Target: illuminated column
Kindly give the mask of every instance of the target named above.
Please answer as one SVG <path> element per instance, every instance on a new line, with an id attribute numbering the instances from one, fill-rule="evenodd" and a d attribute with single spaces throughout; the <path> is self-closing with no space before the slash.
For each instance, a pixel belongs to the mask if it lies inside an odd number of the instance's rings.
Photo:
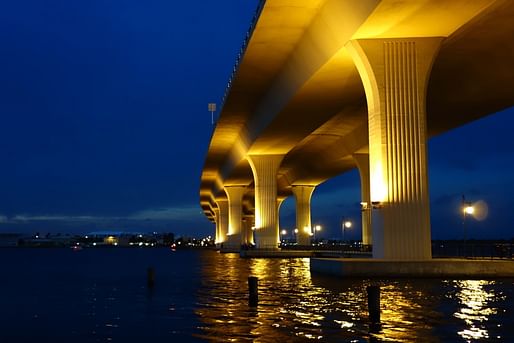
<path id="1" fill-rule="evenodd" d="M 316 186 L 302 185 L 295 185 L 291 187 L 296 200 L 296 228 L 298 229 L 298 233 L 296 235 L 296 240 L 298 245 L 311 245 L 311 209 L 310 203 L 312 194 Z"/>
<path id="2" fill-rule="evenodd" d="M 279 236 L 277 225 L 278 220 L 277 211 L 277 173 L 284 155 L 249 155 L 248 159 L 251 166 L 254 178 L 255 190 L 255 239 L 256 248 L 278 248 Z"/>
<path id="3" fill-rule="evenodd" d="M 228 235 L 227 240 L 231 246 L 235 247 L 239 247 L 242 243 L 241 231 L 242 221 L 242 200 L 246 187 L 244 186 L 224 186 L 228 199 L 228 206 L 229 210 L 228 221 Z"/>
<path id="4" fill-rule="evenodd" d="M 214 210 L 215 222 L 216 228 L 215 239 L 215 243 L 217 244 L 221 244 L 220 231 L 219 216 L 220 218 L 219 210 L 220 209 L 216 208 Z"/>
<path id="5" fill-rule="evenodd" d="M 287 200 L 287 196 L 279 196 L 281 197 L 277 197 L 277 225 L 276 223 L 277 228 L 277 232 L 279 235 L 279 243 L 280 241 L 280 208 L 286 198 Z"/>
<path id="6" fill-rule="evenodd" d="M 250 245 L 254 244 L 252 227 L 254 226 L 254 216 L 252 215 L 245 215 L 243 220 L 242 237 L 242 244 Z"/>
<path id="7" fill-rule="evenodd" d="M 426 143 L 427 139 L 426 126 L 426 90 L 431 66 L 440 46 L 442 37 L 424 38 L 378 39 L 367 39 L 350 41 L 347 46 L 361 77 L 366 93 L 368 109 L 370 173 L 370 195 L 373 206 L 372 215 L 373 257 L 401 260 L 431 259 L 431 247 Z"/>
<path id="8" fill-rule="evenodd" d="M 372 245 L 372 240 L 371 211 L 370 188 L 369 155 L 360 153 L 358 154 L 354 154 L 353 157 L 357 165 L 359 171 L 361 184 L 361 209 L 362 231 L 362 243 L 366 245 Z"/>
<path id="9" fill-rule="evenodd" d="M 227 239 L 228 229 L 228 200 L 226 199 L 217 199 L 216 202 L 218 206 L 219 212 L 218 221 L 219 243 L 222 244 L 226 243 Z"/>

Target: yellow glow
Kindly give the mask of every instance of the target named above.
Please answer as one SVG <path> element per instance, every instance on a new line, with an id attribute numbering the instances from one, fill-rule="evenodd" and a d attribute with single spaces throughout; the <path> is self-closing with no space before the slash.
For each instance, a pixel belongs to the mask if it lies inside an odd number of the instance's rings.
<path id="1" fill-rule="evenodd" d="M 286 235 L 287 233 L 287 231 L 285 230 L 283 230 L 281 231 L 282 235 Z"/>
<path id="2" fill-rule="evenodd" d="M 464 212 L 467 214 L 472 215 L 475 211 L 474 207 L 472 206 L 467 206 L 464 208 Z"/>
<path id="3" fill-rule="evenodd" d="M 295 235 L 296 234 L 298 233 L 298 229 L 296 227 L 294 230 Z"/>
<path id="4" fill-rule="evenodd" d="M 306 233 L 310 233 L 311 229 L 310 231 L 310 228 L 307 226 L 304 227 L 304 232 Z"/>
<path id="5" fill-rule="evenodd" d="M 372 202 L 384 202 L 387 198 L 387 188 L 384 175 L 381 161 L 374 161 L 370 164 L 372 165 L 371 171 L 370 182 L 370 193 Z"/>
<path id="6" fill-rule="evenodd" d="M 320 225 L 316 225 L 315 228 L 316 231 L 321 231 L 322 227 Z"/>
<path id="7" fill-rule="evenodd" d="M 487 321 L 491 315 L 497 314 L 498 310 L 491 303 L 496 297 L 493 290 L 487 286 L 494 285 L 495 281 L 477 280 L 464 280 L 460 281 L 454 281 L 454 286 L 457 291 L 456 296 L 462 306 L 454 313 L 454 317 L 463 320 L 466 326 L 464 330 L 457 332 L 461 337 L 469 341 L 474 340 L 489 339 L 489 332 L 480 324 Z"/>
<path id="8" fill-rule="evenodd" d="M 350 221 L 346 221 L 344 224 L 345 228 L 351 228 L 352 227 L 352 223 Z"/>
<path id="9" fill-rule="evenodd" d="M 109 236 L 105 238 L 104 241 L 107 244 L 113 245 L 117 245 L 117 238 L 113 236 Z"/>

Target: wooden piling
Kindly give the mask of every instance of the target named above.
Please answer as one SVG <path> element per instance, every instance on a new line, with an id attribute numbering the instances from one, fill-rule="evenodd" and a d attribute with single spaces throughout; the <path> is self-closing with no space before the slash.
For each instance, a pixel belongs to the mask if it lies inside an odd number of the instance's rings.
<path id="1" fill-rule="evenodd" d="M 253 276 L 249 276 L 248 278 L 249 294 L 249 306 L 252 307 L 256 307 L 258 304 L 258 278 Z"/>
<path id="2" fill-rule="evenodd" d="M 147 284 L 149 288 L 153 288 L 155 283 L 155 271 L 153 267 L 149 267 L 147 270 Z"/>
<path id="3" fill-rule="evenodd" d="M 380 323 L 380 287 L 375 285 L 367 286 L 367 295 L 368 305 L 369 319 L 372 324 L 376 324 Z"/>

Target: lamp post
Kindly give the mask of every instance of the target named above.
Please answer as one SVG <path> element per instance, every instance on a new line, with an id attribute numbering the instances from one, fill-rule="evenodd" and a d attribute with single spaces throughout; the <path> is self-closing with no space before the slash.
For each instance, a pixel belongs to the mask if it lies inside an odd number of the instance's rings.
<path id="1" fill-rule="evenodd" d="M 465 197 L 466 196 L 462 195 L 462 212 L 463 218 L 462 223 L 463 227 L 464 243 L 464 248 L 465 252 L 464 253 L 466 257 L 467 255 L 467 232 L 465 223 L 467 214 L 468 215 L 473 215 L 475 210 L 471 203 L 465 201 Z"/>
<path id="2" fill-rule="evenodd" d="M 352 226 L 352 222 L 349 220 L 347 220 L 343 217 L 341 224 L 342 228 L 342 238 L 343 244 L 345 241 L 345 231 L 346 229 L 350 229 Z"/>
<path id="3" fill-rule="evenodd" d="M 281 235 L 280 239 L 281 241 L 285 238 L 284 237 L 287 233 L 287 231 L 285 230 L 281 230 Z"/>
<path id="4" fill-rule="evenodd" d="M 314 241 L 316 241 L 316 232 L 320 232 L 322 229 L 321 225 L 316 225 L 314 228 L 313 232 L 314 236 Z"/>

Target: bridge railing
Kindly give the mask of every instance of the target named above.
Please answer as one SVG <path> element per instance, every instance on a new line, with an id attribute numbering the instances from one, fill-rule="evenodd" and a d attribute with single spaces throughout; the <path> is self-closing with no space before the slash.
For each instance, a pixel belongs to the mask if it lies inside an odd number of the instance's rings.
<path id="1" fill-rule="evenodd" d="M 232 82 L 236 74 L 249 42 L 254 30 L 259 17 L 265 4 L 266 0 L 260 0 L 257 8 L 251 21 L 250 26 L 246 34 L 241 47 L 236 58 L 236 60 L 230 75 L 223 95 L 221 101 L 219 109 L 222 110 L 229 93 L 232 86 Z"/>
<path id="2" fill-rule="evenodd" d="M 449 242 L 432 242 L 432 256 L 435 258 L 451 258 L 453 257 L 479 259 L 507 259 L 512 260 L 514 257 L 514 243 L 483 242 L 475 242 L 451 241 Z"/>

